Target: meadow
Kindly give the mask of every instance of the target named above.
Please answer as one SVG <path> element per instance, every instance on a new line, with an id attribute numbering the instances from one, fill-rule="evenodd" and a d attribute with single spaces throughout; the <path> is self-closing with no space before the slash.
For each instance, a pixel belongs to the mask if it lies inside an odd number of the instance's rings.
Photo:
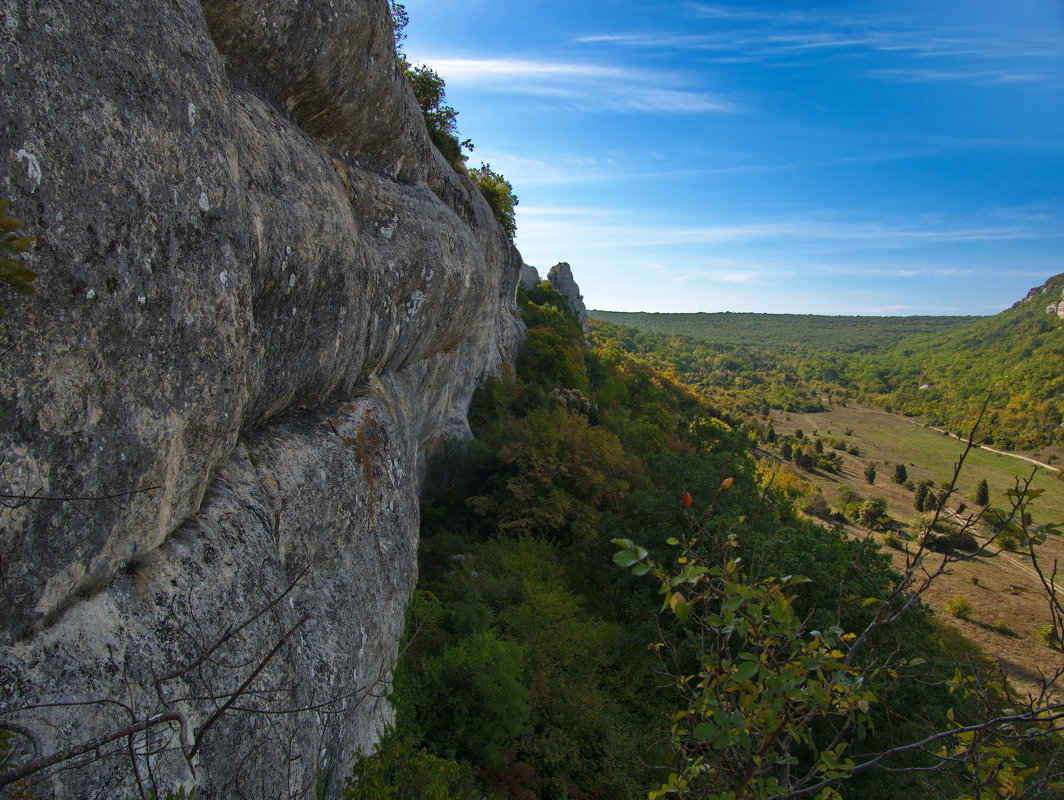
<path id="1" fill-rule="evenodd" d="M 920 515 L 914 506 L 914 491 L 892 480 L 894 465 L 903 464 L 913 485 L 927 478 L 937 483 L 950 480 L 965 443 L 912 420 L 874 408 L 838 406 L 820 413 L 772 412 L 775 431 L 783 437 L 802 430 L 804 436 L 843 441 L 857 449 L 859 454 L 841 453 L 839 473 L 803 470 L 788 462 L 785 466 L 819 487 L 833 507 L 848 491 L 866 498 L 882 498 L 902 535 L 917 536 L 914 524 Z M 1030 556 L 1021 548 L 1012 552 L 992 546 L 991 553 L 953 564 L 925 596 L 941 625 L 958 632 L 996 660 L 1020 693 L 1036 688 L 1039 676 L 1059 666 L 1060 653 L 1045 647 L 1037 631 L 1051 621 Z M 976 484 L 985 478 L 989 487 L 991 506 L 1006 507 L 1009 501 L 1007 491 L 1019 481 L 1031 480 L 1031 488 L 1044 490 L 1030 509 L 1034 523 L 1059 523 L 1064 521 L 1064 481 L 1055 470 L 1042 468 L 1016 457 L 976 448 L 967 455 L 950 507 L 965 517 L 980 509 L 973 501 Z M 904 566 L 905 552 L 887 547 L 883 536 L 848 521 L 846 528 L 854 537 L 876 536 L 899 570 Z M 1051 536 L 1039 550 L 1042 563 L 1064 562 L 1064 540 Z M 972 608 L 963 618 L 949 614 L 946 606 L 960 594 Z M 878 471 L 873 485 L 867 481 L 866 471 L 871 464 Z M 762 457 L 775 458 L 771 450 L 765 449 Z M 904 545 L 915 551 L 914 541 Z M 932 565 L 940 557 L 929 555 Z"/>

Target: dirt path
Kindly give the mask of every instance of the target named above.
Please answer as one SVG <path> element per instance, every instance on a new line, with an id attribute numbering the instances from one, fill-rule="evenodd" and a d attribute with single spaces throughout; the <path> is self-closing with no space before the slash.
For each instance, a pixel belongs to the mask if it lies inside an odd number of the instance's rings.
<path id="1" fill-rule="evenodd" d="M 1010 457 L 1022 460 L 1053 472 L 1059 472 L 1059 468 L 1029 457 L 997 449 L 984 445 L 975 445 L 985 451 Z M 944 434 L 963 442 L 968 441 L 963 437 L 959 436 L 943 429 L 930 426 L 926 426 L 931 430 Z M 921 426 L 921 423 L 909 418 L 890 412 L 884 412 L 896 418 L 917 426 Z"/>

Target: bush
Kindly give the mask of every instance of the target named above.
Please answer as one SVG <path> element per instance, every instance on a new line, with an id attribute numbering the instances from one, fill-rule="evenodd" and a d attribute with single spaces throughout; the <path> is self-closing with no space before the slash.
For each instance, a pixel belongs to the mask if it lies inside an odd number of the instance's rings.
<path id="1" fill-rule="evenodd" d="M 998 620 L 993 623 L 993 629 L 999 634 L 1007 636 L 1014 636 L 1015 634 L 1014 630 L 1003 620 Z"/>
<path id="2" fill-rule="evenodd" d="M 1058 632 L 1053 625 L 1049 624 L 1037 628 L 1036 634 L 1043 645 L 1051 649 L 1059 649 L 1061 644 Z"/>
<path id="3" fill-rule="evenodd" d="M 802 509 L 804 513 L 823 519 L 827 519 L 831 514 L 831 510 L 827 501 L 822 493 L 818 492 L 811 496 Z"/>
<path id="4" fill-rule="evenodd" d="M 904 485 L 908 479 L 907 470 L 904 464 L 900 463 L 895 465 L 893 475 L 893 481 L 898 484 Z"/>
<path id="5" fill-rule="evenodd" d="M 1003 549 L 1014 553 L 1019 547 L 1019 538 L 1013 531 L 1003 531 L 995 537 L 996 543 Z"/>
<path id="6" fill-rule="evenodd" d="M 882 498 L 873 498 L 864 502 L 859 509 L 857 521 L 862 525 L 870 528 L 882 524 L 882 520 L 889 519 L 887 512 L 886 500 Z"/>
<path id="7" fill-rule="evenodd" d="M 989 493 L 987 481 L 984 479 L 978 484 L 975 492 L 974 501 L 977 505 L 986 506 L 989 502 Z"/>
<path id="8" fill-rule="evenodd" d="M 905 544 L 898 534 L 893 531 L 889 531 L 884 534 L 882 541 L 884 545 L 892 549 L 899 550 L 905 550 Z"/>
<path id="9" fill-rule="evenodd" d="M 945 602 L 945 610 L 951 615 L 959 619 L 967 619 L 971 613 L 972 609 L 972 605 L 963 594 L 958 593 Z"/>
<path id="10" fill-rule="evenodd" d="M 449 162 L 456 168 L 467 159 L 462 152 L 463 147 L 472 150 L 472 142 L 459 142 L 456 132 L 456 111 L 445 103 L 445 82 L 435 71 L 425 65 L 411 66 L 404 57 L 403 61 L 406 78 L 422 110 L 425 122 L 432 141 Z"/>
<path id="11" fill-rule="evenodd" d="M 925 543 L 928 548 L 934 552 L 947 553 L 957 549 L 967 552 L 975 552 L 979 547 L 979 542 L 969 531 L 954 529 L 940 535 L 931 534 L 926 538 Z"/>
<path id="12" fill-rule="evenodd" d="M 343 790 L 342 800 L 444 800 L 464 796 L 469 780 L 458 763 L 432 755 L 422 748 L 418 748 L 408 739 L 391 730 L 384 735 L 374 754 L 358 758 Z"/>
<path id="13" fill-rule="evenodd" d="M 512 240 L 516 231 L 516 224 L 514 208 L 519 202 L 509 181 L 491 169 L 490 165 L 482 163 L 481 167 L 469 171 L 469 175 L 488 202 L 495 216 Z"/>

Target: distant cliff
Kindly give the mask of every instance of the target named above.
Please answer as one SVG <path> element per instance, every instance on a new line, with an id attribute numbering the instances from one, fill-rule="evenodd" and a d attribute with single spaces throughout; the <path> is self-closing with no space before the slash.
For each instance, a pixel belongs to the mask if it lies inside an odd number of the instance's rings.
<path id="1" fill-rule="evenodd" d="M 321 776 L 336 783 L 355 750 L 371 746 L 389 713 L 384 698 L 416 569 L 419 468 L 436 442 L 466 431 L 465 412 L 478 379 L 510 356 L 522 336 L 513 301 L 522 261 L 477 189 L 434 150 L 395 56 L 386 0 L 92 0 L 9 0 L 0 21 L 0 194 L 37 240 L 27 264 L 39 274 L 37 295 L 20 301 L 6 295 L 0 378 L 0 593 L 0 726 L 9 728 L 21 764 L 125 732 L 77 756 L 90 765 L 56 774 L 51 785 L 58 796 L 83 797 L 198 785 L 203 797 L 298 797 Z"/>

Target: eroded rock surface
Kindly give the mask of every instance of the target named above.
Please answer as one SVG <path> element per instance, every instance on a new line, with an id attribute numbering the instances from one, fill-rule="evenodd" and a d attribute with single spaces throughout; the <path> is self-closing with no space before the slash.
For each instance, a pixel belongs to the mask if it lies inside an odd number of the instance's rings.
<path id="1" fill-rule="evenodd" d="M 585 336 L 589 335 L 589 324 L 587 310 L 578 286 L 574 278 L 570 265 L 566 262 L 559 262 L 548 271 L 547 278 L 553 288 L 567 298 L 572 309 L 583 328 Z"/>
<path id="2" fill-rule="evenodd" d="M 36 796 L 117 797 L 130 790 L 199 785 L 202 797 L 288 797 L 307 791 L 319 774 L 337 782 L 355 750 L 372 744 L 389 712 L 383 698 L 415 572 L 419 465 L 437 441 L 466 431 L 465 412 L 477 379 L 507 357 L 521 336 L 512 301 L 522 262 L 476 188 L 433 149 L 395 56 L 386 0 L 92 0 L 9 0 L 0 19 L 0 192 L 37 241 L 27 264 L 39 274 L 37 295 L 18 301 L 5 294 L 0 384 L 0 492 L 9 496 L 0 514 L 0 695 L 2 719 L 27 727 L 44 755 L 138 723 L 146 727 L 103 748 L 106 759 L 60 774 Z M 105 701 L 19 712 L 30 704 Z"/>

